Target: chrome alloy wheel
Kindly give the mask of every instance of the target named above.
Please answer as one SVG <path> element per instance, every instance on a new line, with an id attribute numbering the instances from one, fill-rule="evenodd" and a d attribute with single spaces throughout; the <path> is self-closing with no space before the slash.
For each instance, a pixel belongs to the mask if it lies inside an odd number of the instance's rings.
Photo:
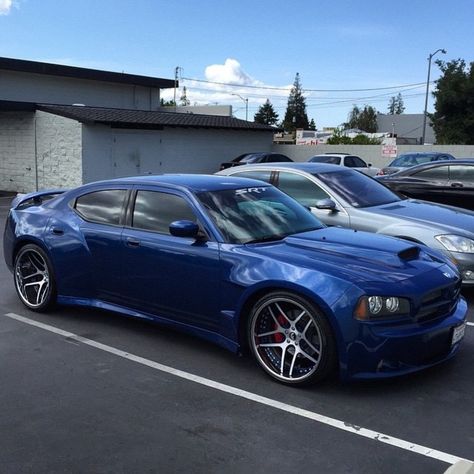
<path id="1" fill-rule="evenodd" d="M 253 351 L 263 368 L 271 375 L 281 381 L 288 383 L 298 383 L 310 378 L 314 375 L 320 365 L 323 355 L 323 339 L 319 325 L 313 311 L 295 299 L 287 297 L 274 297 L 265 300 L 261 305 L 257 306 L 252 318 L 250 339 Z"/>
<path id="2" fill-rule="evenodd" d="M 19 253 L 15 261 L 14 275 L 16 288 L 21 299 L 25 305 L 32 309 L 39 309 L 48 305 L 51 298 L 51 279 L 49 267 L 40 249 L 32 245 L 26 245 Z"/>

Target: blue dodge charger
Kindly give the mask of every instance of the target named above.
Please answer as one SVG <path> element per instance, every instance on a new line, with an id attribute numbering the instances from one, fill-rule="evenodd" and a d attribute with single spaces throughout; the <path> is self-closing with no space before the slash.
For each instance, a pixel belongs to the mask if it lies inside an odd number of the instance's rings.
<path id="1" fill-rule="evenodd" d="M 424 246 L 389 237 L 326 226 L 301 205 L 272 186 L 256 180 L 223 176 L 167 175 L 117 179 L 88 184 L 69 191 L 43 191 L 15 197 L 4 231 L 4 255 L 21 302 L 32 311 L 47 311 L 57 304 L 92 306 L 173 326 L 211 341 L 235 352 L 249 349 L 262 369 L 278 381 L 292 385 L 314 383 L 337 369 L 343 379 L 381 377 L 405 374 L 442 362 L 455 354 L 464 335 L 467 304 L 460 294 L 461 279 L 456 269 L 443 255 Z"/>

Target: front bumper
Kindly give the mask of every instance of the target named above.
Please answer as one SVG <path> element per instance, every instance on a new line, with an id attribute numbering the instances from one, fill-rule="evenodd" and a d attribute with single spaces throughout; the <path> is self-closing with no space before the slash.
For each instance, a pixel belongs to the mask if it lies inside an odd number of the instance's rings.
<path id="1" fill-rule="evenodd" d="M 342 368 L 341 375 L 342 379 L 362 379 L 391 377 L 406 374 L 424 369 L 433 366 L 451 358 L 459 350 L 461 340 L 452 345 L 453 332 L 455 328 L 464 324 L 467 316 L 467 302 L 461 297 L 456 307 L 450 316 L 426 323 L 414 323 L 409 326 L 374 325 L 361 323 L 361 336 L 347 347 L 347 364 Z"/>

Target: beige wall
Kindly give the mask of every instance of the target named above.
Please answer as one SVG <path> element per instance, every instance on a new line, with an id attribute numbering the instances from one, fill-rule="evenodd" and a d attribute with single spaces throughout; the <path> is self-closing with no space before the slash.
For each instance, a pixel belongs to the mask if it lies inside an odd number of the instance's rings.
<path id="1" fill-rule="evenodd" d="M 381 145 L 274 145 L 272 147 L 272 151 L 282 153 L 297 161 L 306 161 L 311 157 L 318 154 L 323 154 L 327 152 L 340 153 L 348 153 L 360 156 L 361 158 L 377 167 L 382 167 L 387 165 L 393 158 L 386 158 L 381 156 Z M 474 158 L 474 145 L 398 145 L 398 154 L 413 151 L 436 151 L 449 153 L 458 158 Z"/>
<path id="2" fill-rule="evenodd" d="M 37 143 L 36 150 L 38 175 L 38 189 L 59 188 L 70 188 L 82 184 L 82 125 L 76 121 L 40 111 L 36 111 L 36 129 Z"/>
<path id="3" fill-rule="evenodd" d="M 0 112 L 0 190 L 7 191 L 16 191 L 23 192 L 30 191 L 35 189 L 35 163 L 34 159 L 35 145 L 35 120 L 33 112 Z"/>

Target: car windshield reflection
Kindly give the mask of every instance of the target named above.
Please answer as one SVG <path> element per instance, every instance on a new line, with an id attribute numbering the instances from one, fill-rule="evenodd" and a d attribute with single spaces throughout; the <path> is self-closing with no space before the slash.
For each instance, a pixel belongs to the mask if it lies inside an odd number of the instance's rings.
<path id="1" fill-rule="evenodd" d="M 283 193 L 272 187 L 249 188 L 197 193 L 198 198 L 207 210 L 210 216 L 227 242 L 232 243 L 252 243 L 276 240 L 280 240 L 289 235 L 319 229 L 325 227 L 320 221 L 306 209 Z"/>
<path id="2" fill-rule="evenodd" d="M 350 171 L 352 170 L 340 170 L 322 173 L 319 173 L 315 176 L 328 186 L 331 190 L 354 207 L 360 208 L 376 206 L 396 202 L 402 199 L 383 185 L 361 173 Z"/>

